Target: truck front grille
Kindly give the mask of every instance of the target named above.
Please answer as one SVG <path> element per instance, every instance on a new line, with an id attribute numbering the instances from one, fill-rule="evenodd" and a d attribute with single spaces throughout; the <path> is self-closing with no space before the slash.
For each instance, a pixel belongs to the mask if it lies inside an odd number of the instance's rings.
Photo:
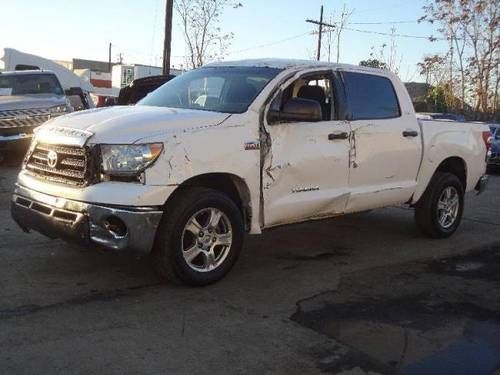
<path id="1" fill-rule="evenodd" d="M 6 129 L 22 127 L 34 127 L 40 125 L 48 120 L 51 116 L 50 109 L 26 109 L 24 110 L 10 110 L 0 111 L 0 129 Z"/>
<path id="2" fill-rule="evenodd" d="M 57 183 L 76 186 L 86 186 L 92 182 L 91 163 L 91 151 L 87 148 L 83 147 L 56 145 L 39 143 L 28 153 L 25 165 L 25 169 L 32 175 L 38 178 Z"/>

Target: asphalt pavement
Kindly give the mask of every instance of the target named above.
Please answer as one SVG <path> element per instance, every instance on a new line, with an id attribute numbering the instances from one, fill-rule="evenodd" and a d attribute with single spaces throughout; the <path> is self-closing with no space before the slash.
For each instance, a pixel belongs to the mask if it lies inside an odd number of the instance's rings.
<path id="1" fill-rule="evenodd" d="M 464 373 L 465 369 L 475 369 L 475 374 L 488 375 L 500 368 L 500 289 L 499 285 L 500 213 L 500 176 L 491 176 L 489 189 L 482 195 L 468 194 L 464 220 L 458 232 L 450 239 L 434 240 L 423 237 L 415 228 L 412 210 L 401 207 L 386 208 L 365 213 L 273 229 L 260 236 L 249 236 L 238 264 L 227 277 L 215 285 L 203 288 L 181 287 L 162 282 L 153 272 L 147 257 L 131 253 L 116 253 L 95 248 L 85 249 L 34 233 L 25 235 L 9 218 L 9 202 L 20 160 L 9 160 L 0 167 L 0 370 L 2 374 L 78 373 L 85 374 L 321 374 Z"/>

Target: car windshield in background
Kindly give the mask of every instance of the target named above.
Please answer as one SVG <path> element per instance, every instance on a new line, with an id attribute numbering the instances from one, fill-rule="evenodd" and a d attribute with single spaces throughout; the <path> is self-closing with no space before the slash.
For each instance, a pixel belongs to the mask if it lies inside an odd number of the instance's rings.
<path id="1" fill-rule="evenodd" d="M 194 109 L 228 113 L 244 113 L 251 103 L 271 79 L 283 70 L 274 68 L 258 67 L 208 67 L 191 71 L 181 75 L 163 85 L 138 102 L 138 105 L 156 106 L 189 109 Z"/>
<path id="2" fill-rule="evenodd" d="M 0 96 L 5 96 L 43 94 L 63 95 L 63 90 L 55 76 L 51 74 L 13 74 L 11 75 L 0 75 Z"/>

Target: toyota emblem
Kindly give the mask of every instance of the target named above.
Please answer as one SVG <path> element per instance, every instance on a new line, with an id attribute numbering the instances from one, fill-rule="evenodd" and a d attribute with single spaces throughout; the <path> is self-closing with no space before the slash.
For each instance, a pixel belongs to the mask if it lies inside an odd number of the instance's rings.
<path id="1" fill-rule="evenodd" d="M 47 157 L 47 163 L 49 167 L 54 168 L 56 167 L 58 159 L 58 156 L 56 152 L 52 150 L 48 152 Z"/>

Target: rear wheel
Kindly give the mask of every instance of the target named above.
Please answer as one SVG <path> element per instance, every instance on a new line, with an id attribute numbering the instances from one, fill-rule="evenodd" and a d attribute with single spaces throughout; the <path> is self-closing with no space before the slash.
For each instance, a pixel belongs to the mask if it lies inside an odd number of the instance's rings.
<path id="1" fill-rule="evenodd" d="M 236 261 L 241 250 L 244 234 L 244 227 L 241 212 L 231 199 L 224 194 L 211 189 L 201 188 L 186 188 L 168 207 L 160 224 L 152 255 L 153 264 L 160 275 L 171 281 L 193 285 L 205 285 L 217 281 L 227 274 Z"/>
<path id="2" fill-rule="evenodd" d="M 425 234 L 434 238 L 445 238 L 451 236 L 457 229 L 461 221 L 464 205 L 464 187 L 458 177 L 450 173 L 442 172 L 437 172 L 432 179 L 424 194 L 415 207 L 415 217 L 418 228 Z"/>

